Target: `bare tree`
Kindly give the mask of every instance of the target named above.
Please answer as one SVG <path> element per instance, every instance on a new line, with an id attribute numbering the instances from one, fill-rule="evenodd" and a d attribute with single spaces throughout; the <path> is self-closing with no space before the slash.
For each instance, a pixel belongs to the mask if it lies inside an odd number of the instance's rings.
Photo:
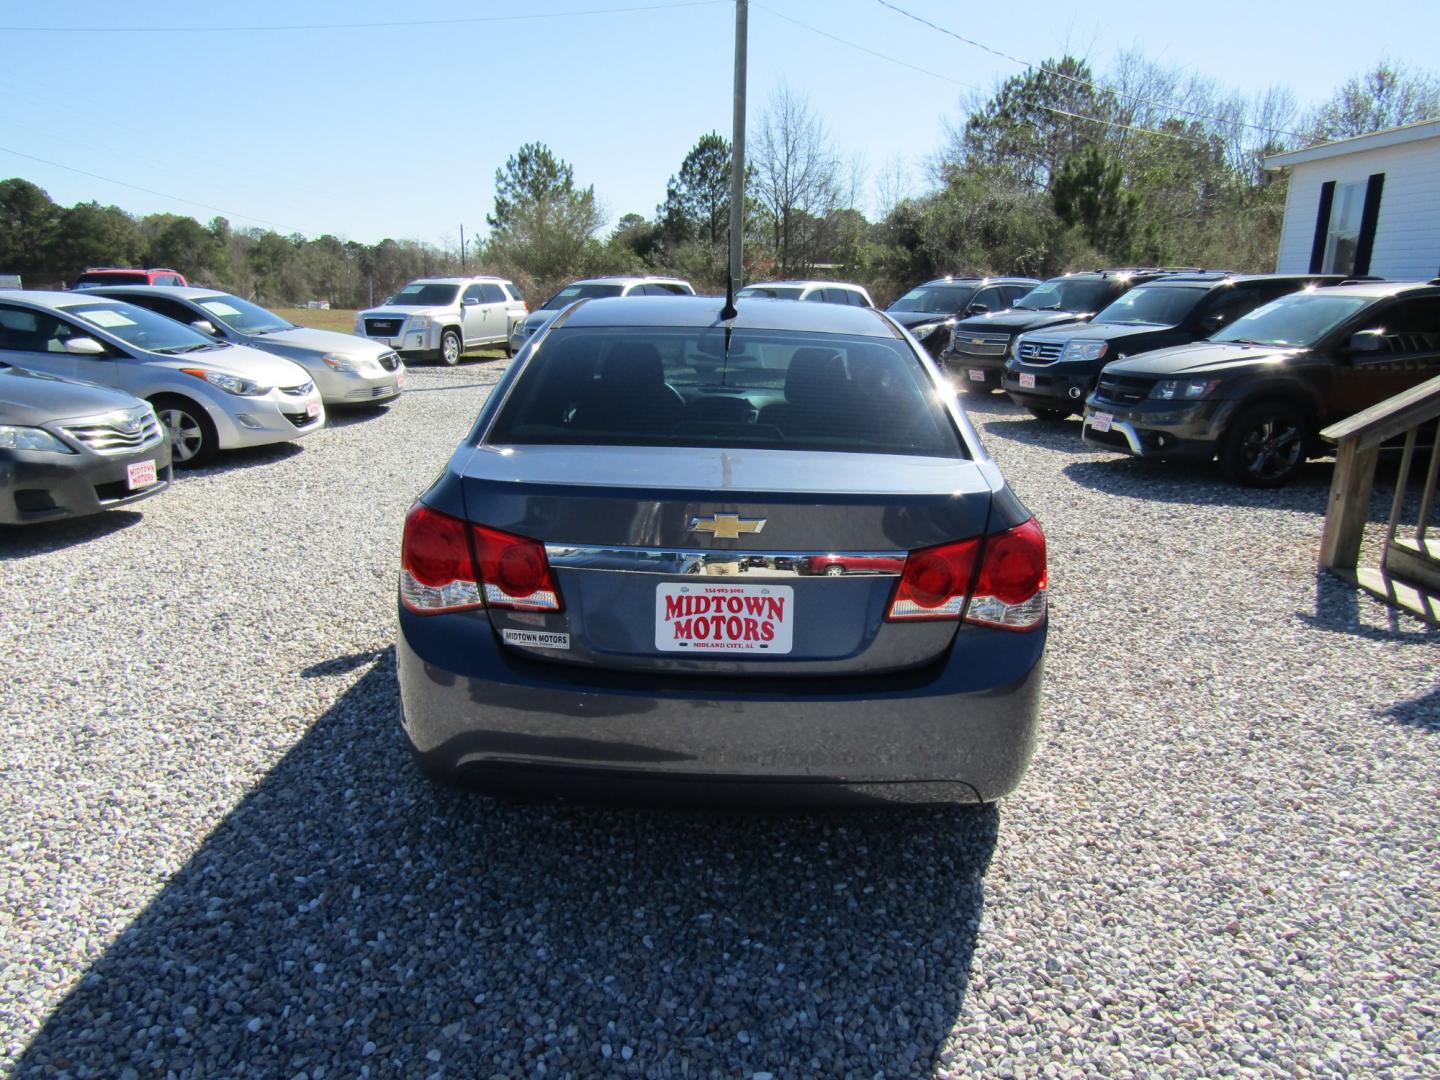
<path id="1" fill-rule="evenodd" d="M 1333 97 L 1310 115 L 1307 133 L 1310 142 L 1321 142 L 1352 137 L 1383 129 L 1440 117 L 1440 79 L 1426 72 L 1414 72 L 1405 65 L 1382 59 L 1374 68 L 1349 80 L 1338 89 Z"/>
<path id="2" fill-rule="evenodd" d="M 771 237 L 779 272 L 789 274 L 806 269 L 813 261 L 813 253 L 823 245 L 826 225 L 834 211 L 844 206 L 840 161 L 822 121 L 812 113 L 806 98 L 783 83 L 771 96 L 757 134 L 751 139 L 755 195 Z"/>

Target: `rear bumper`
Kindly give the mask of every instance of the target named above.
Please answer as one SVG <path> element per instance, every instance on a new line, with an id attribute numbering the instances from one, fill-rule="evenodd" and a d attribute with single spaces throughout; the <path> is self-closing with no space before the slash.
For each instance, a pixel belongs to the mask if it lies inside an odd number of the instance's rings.
<path id="1" fill-rule="evenodd" d="M 789 802 L 836 801 L 990 801 L 1015 790 L 1029 762 L 1036 736 L 1045 629 L 1023 634 L 965 626 L 944 658 L 922 669 L 875 677 L 731 679 L 599 672 L 518 657 L 501 648 L 484 614 L 424 617 L 401 611 L 397 649 L 403 728 L 428 772 L 533 792 L 562 792 L 579 784 L 588 792 L 630 798 L 645 792 Z"/>

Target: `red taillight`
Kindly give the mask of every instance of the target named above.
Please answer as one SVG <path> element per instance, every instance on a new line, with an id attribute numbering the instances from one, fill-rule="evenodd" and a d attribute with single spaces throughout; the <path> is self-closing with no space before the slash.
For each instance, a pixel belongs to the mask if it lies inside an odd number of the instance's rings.
<path id="1" fill-rule="evenodd" d="M 401 600 L 410 611 L 427 614 L 458 611 L 486 606 L 555 611 L 561 610 L 561 602 L 541 543 L 466 522 L 417 503 L 406 516 L 402 545 Z"/>
<path id="2" fill-rule="evenodd" d="M 969 585 L 973 575 L 975 557 L 980 543 L 979 538 L 911 552 L 907 558 L 887 618 L 893 620 L 938 619 L 958 619 L 962 612 Z"/>
<path id="3" fill-rule="evenodd" d="M 957 619 L 963 615 L 966 622 L 1014 630 L 1031 630 L 1045 619 L 1047 576 L 1045 537 L 1034 518 L 1001 534 L 910 552 L 887 616 L 888 620 Z M 977 551 L 981 560 L 976 568 Z"/>
<path id="4" fill-rule="evenodd" d="M 555 585 L 542 544 L 533 540 L 516 536 L 475 524 L 471 530 L 484 587 L 484 600 L 490 606 L 536 610 L 557 611 L 562 609 L 559 593 Z"/>

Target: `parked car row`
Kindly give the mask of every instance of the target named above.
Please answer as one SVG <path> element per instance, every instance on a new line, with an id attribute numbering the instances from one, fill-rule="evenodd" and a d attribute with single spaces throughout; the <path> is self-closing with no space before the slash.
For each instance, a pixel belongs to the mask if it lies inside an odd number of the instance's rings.
<path id="1" fill-rule="evenodd" d="M 153 497 L 169 485 L 172 467 L 204 465 L 222 450 L 298 439 L 324 426 L 327 406 L 391 401 L 402 392 L 406 370 L 392 351 L 349 335 L 298 328 L 267 311 L 232 295 L 187 286 L 95 286 L 67 293 L 0 290 L 0 523 L 28 523 L 87 514 Z"/>
<path id="2" fill-rule="evenodd" d="M 1064 275 L 1039 285 L 1008 310 L 957 320 L 941 357 L 964 392 L 983 393 L 997 387 L 1040 419 L 1059 420 L 1083 412 L 1082 437 L 1089 442 L 1145 458 L 1218 460 L 1228 478 L 1250 486 L 1273 487 L 1288 482 L 1308 458 L 1325 452 L 1317 433 L 1327 425 L 1440 373 L 1440 278 L 1430 282 L 1347 281 L 1340 275 L 1248 275 L 1169 268 L 1135 268 Z"/>

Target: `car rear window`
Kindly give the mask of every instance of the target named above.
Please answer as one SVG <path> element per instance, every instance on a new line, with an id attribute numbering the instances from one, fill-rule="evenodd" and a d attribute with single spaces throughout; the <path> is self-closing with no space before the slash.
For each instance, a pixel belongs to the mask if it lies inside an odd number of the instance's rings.
<path id="1" fill-rule="evenodd" d="M 1208 287 L 1154 286 L 1135 288 L 1124 294 L 1097 314 L 1094 320 L 1094 324 L 1174 325 L 1183 321 L 1208 292 Z"/>
<path id="2" fill-rule="evenodd" d="M 734 332 L 728 342 L 723 328 L 642 328 L 562 328 L 552 331 L 532 355 L 491 428 L 487 441 L 492 444 L 710 446 L 967 457 L 953 422 L 930 376 L 912 351 L 898 340 L 754 330 Z"/>
<path id="3" fill-rule="evenodd" d="M 84 285 L 142 285 L 149 284 L 149 276 L 143 272 L 105 272 L 101 273 L 83 273 L 76 278 L 73 287 L 78 287 Z"/>

